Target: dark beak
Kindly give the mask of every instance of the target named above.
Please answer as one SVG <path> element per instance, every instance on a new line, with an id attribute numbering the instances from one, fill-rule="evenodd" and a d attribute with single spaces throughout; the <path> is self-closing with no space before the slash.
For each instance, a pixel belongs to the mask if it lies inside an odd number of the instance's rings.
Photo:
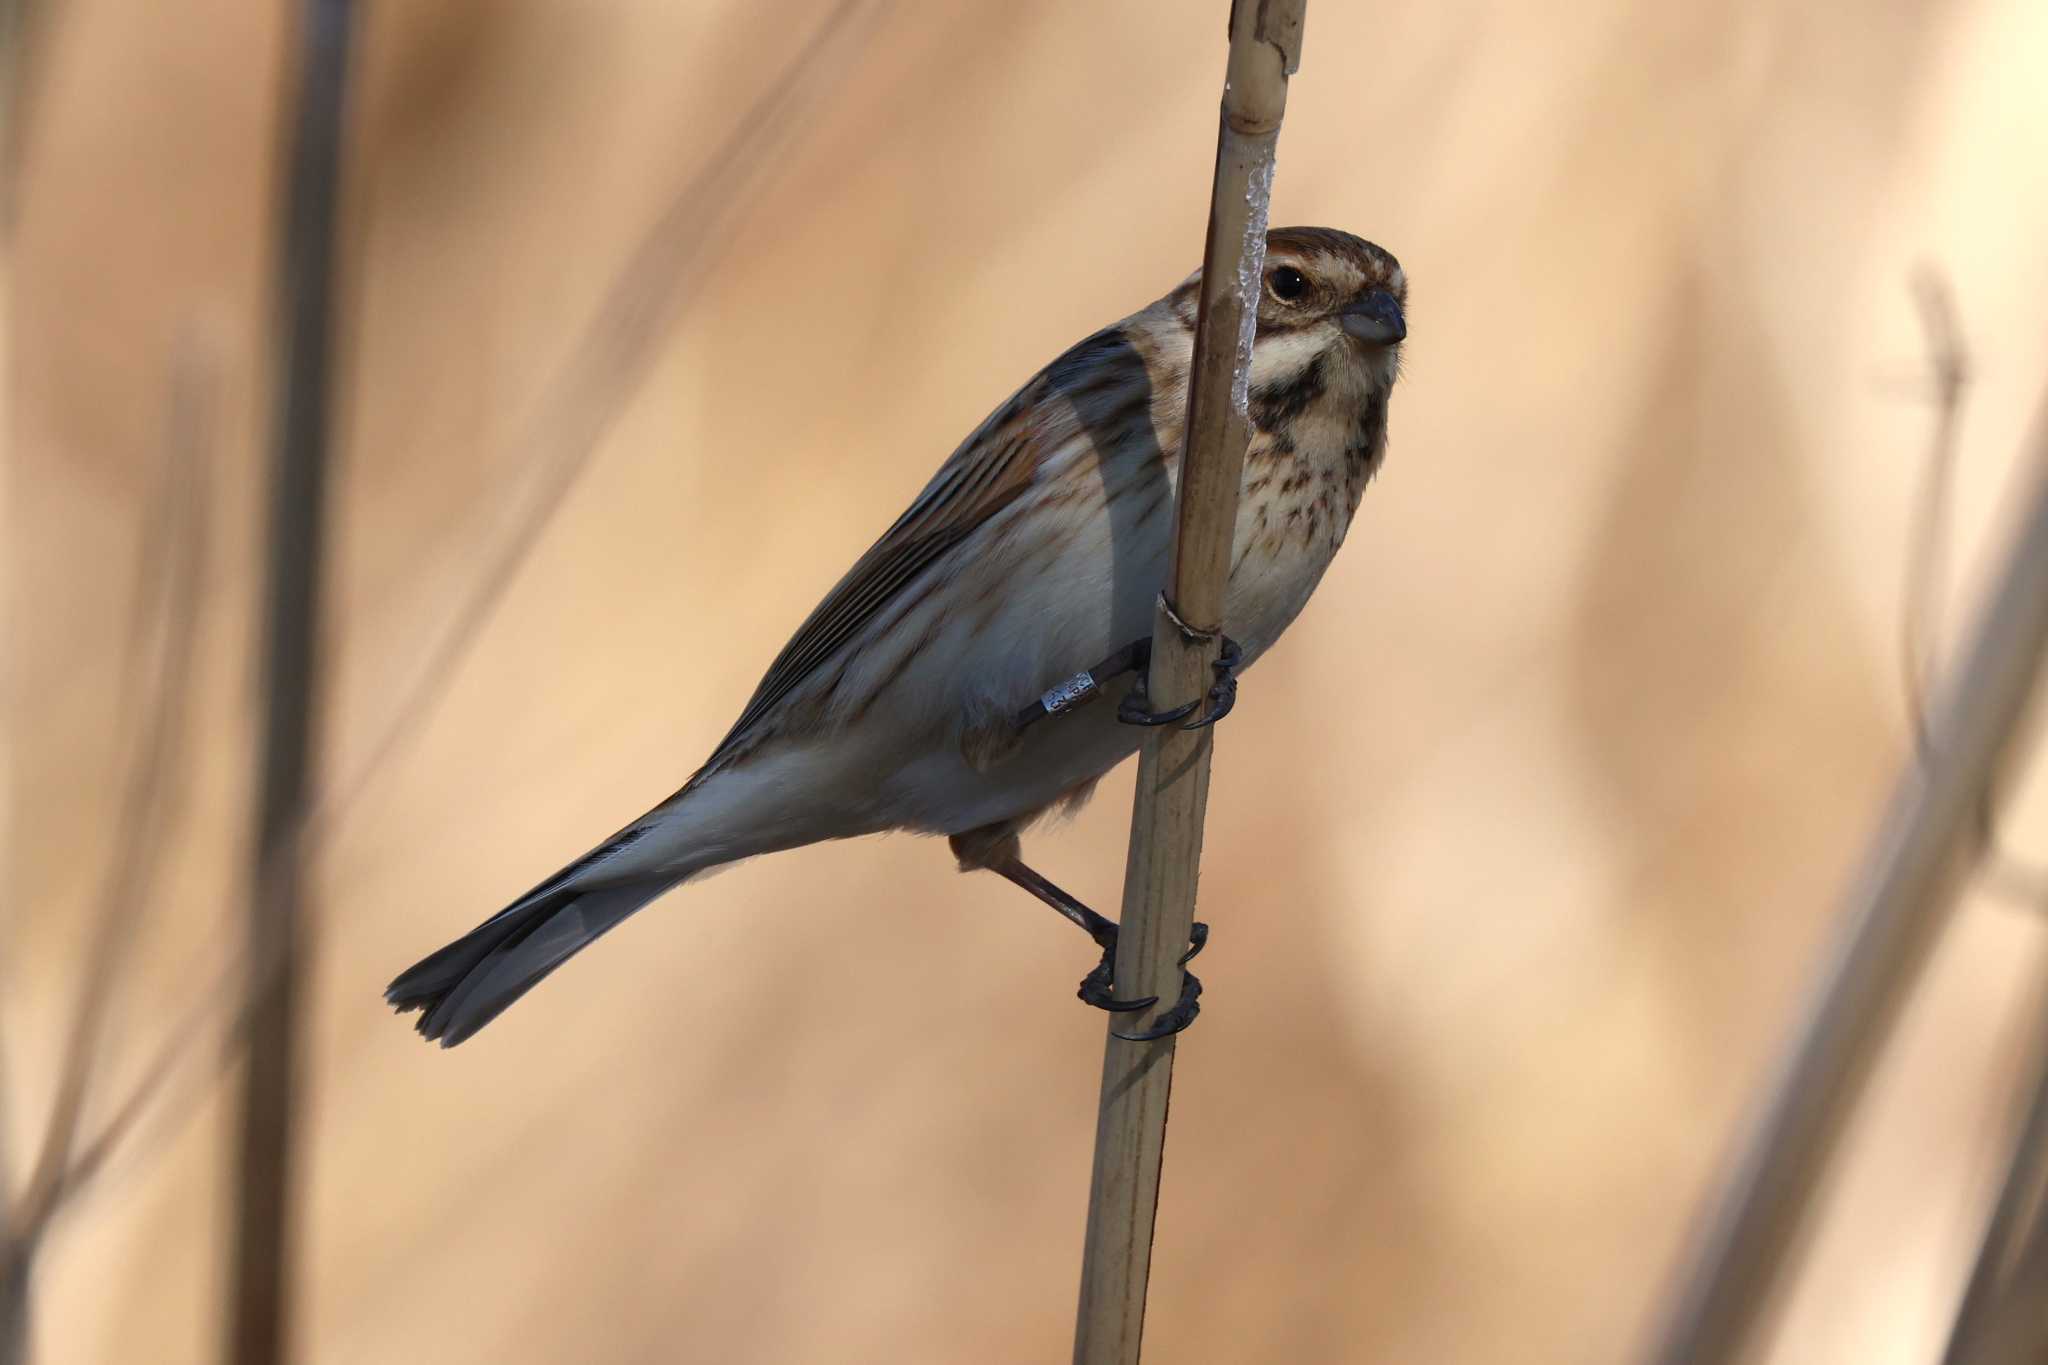
<path id="1" fill-rule="evenodd" d="M 1338 313 L 1338 319 L 1345 333 L 1370 345 L 1387 346 L 1403 341 L 1406 334 L 1405 320 L 1399 304 L 1392 294 L 1384 290 L 1374 289 L 1362 295 Z"/>

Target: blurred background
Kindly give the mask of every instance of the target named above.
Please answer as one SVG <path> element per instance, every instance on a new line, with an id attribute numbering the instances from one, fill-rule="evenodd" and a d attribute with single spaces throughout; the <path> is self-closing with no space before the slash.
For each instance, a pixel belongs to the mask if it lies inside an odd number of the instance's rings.
<path id="1" fill-rule="evenodd" d="M 724 731 L 786 634 L 982 415 L 1067 344 L 1163 293 L 1199 262 L 1225 48 L 1223 3 L 872 5 L 843 20 L 769 128 L 747 114 L 834 10 L 828 1 L 414 0 L 363 6 L 349 117 L 319 839 L 314 849 L 295 1342 L 309 1361 L 1042 1362 L 1069 1351 L 1104 1023 L 1071 994 L 1094 953 L 1021 895 L 909 837 L 818 847 L 754 863 L 664 900 L 455 1053 L 426 1047 L 379 999 L 387 980 L 679 785 Z M 2028 0 L 1890 0 L 1857 6 L 1576 0 L 1565 4 L 1314 5 L 1282 139 L 1273 221 L 1349 228 L 1399 254 L 1414 286 L 1389 460 L 1322 591 L 1220 733 L 1203 876 L 1205 1014 L 1181 1049 L 1151 1288 L 1147 1358 L 1184 1361 L 1624 1362 L 1642 1347 L 1698 1209 L 1822 959 L 1846 874 L 1913 742 L 1898 642 L 1936 412 L 1912 271 L 1945 275 L 1970 359 L 1943 595 L 1953 640 L 1998 534 L 2048 364 L 2048 7 Z M 281 122 L 294 84 L 288 5 L 44 0 L 21 30 L 5 255 L 7 855 L 0 1134 L 17 1181 L 49 1107 L 136 746 L 126 656 L 136 568 L 168 495 L 204 472 L 204 537 L 183 752 L 87 1107 L 97 1121 L 233 973 L 249 846 Z M 2041 1034 L 2047 922 L 1979 886 L 1960 909 L 1878 1075 L 1761 1360 L 1921 1363 L 1939 1351 Z M 141 1124 L 56 1222 L 34 1281 L 37 1360 L 199 1362 L 219 1352 L 232 1120 L 223 1009 L 199 1019 Z M 1097 905 L 1116 903 L 1131 799 L 1127 769 L 1076 819 L 1031 840 L 1034 862 Z M 2019 765 L 2001 836 L 2012 859 L 2048 862 L 2048 777 Z"/>

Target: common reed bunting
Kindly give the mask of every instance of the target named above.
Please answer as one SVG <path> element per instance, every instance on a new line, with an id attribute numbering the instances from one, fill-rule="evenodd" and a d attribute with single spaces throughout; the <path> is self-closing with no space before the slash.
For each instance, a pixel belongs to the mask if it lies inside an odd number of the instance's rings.
<path id="1" fill-rule="evenodd" d="M 1079 993 L 1090 1004 L 1123 1011 L 1156 1003 L 1114 999 L 1114 926 L 1021 861 L 1019 832 L 1049 811 L 1085 801 L 1100 777 L 1139 748 L 1141 723 L 1208 724 L 1230 706 L 1236 671 L 1258 660 L 1300 612 L 1334 556 L 1385 450 L 1388 404 L 1404 333 L 1405 275 L 1391 254 L 1350 234 L 1320 227 L 1270 232 L 1249 386 L 1251 424 L 1223 624 L 1231 638 L 1202 714 L 1149 712 L 1141 689 L 1156 596 L 1166 577 L 1198 299 L 1198 274 L 1147 308 L 1079 343 L 1037 374 L 971 433 L 904 513 L 855 564 L 783 648 L 726 738 L 680 791 L 478 927 L 397 977 L 386 996 L 398 1010 L 423 1010 L 418 1030 L 448 1047 L 465 1040 L 579 950 L 673 887 L 723 863 L 820 841 L 898 829 L 946 835 L 962 869 L 998 872 L 1087 931 L 1104 952 Z M 1185 995 L 1142 1039 L 1185 1028 L 1200 988 L 1191 975 Z"/>

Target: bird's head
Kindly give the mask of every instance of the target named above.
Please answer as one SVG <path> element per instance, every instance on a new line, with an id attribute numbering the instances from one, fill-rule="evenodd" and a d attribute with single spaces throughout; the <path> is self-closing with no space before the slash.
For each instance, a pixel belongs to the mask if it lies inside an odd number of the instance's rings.
<path id="1" fill-rule="evenodd" d="M 1270 231 L 1262 284 L 1251 380 L 1253 389 L 1286 385 L 1320 360 L 1329 381 L 1338 383 L 1347 378 L 1364 389 L 1385 391 L 1397 374 L 1400 346 L 1405 337 L 1406 278 L 1392 254 L 1354 235 L 1329 228 L 1289 227 Z"/>

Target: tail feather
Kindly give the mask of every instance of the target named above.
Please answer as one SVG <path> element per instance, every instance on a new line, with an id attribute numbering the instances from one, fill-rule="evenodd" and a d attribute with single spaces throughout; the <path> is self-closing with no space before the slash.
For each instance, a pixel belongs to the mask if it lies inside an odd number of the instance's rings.
<path id="1" fill-rule="evenodd" d="M 586 889 L 573 886 L 571 876 L 557 877 L 399 975 L 387 989 L 386 1000 L 399 1011 L 422 1010 L 417 1026 L 420 1034 L 449 1048 L 467 1039 L 577 952 L 674 885 L 666 880 L 632 882 Z"/>
<path id="2" fill-rule="evenodd" d="M 755 764 L 743 770 L 699 774 L 678 793 L 468 933 L 401 973 L 386 990 L 387 1001 L 399 1011 L 422 1011 L 416 1026 L 423 1035 L 450 1048 L 466 1040 L 568 959 L 664 892 L 717 866 L 819 837 L 792 806 L 792 791 L 804 792 L 805 757 Z"/>

